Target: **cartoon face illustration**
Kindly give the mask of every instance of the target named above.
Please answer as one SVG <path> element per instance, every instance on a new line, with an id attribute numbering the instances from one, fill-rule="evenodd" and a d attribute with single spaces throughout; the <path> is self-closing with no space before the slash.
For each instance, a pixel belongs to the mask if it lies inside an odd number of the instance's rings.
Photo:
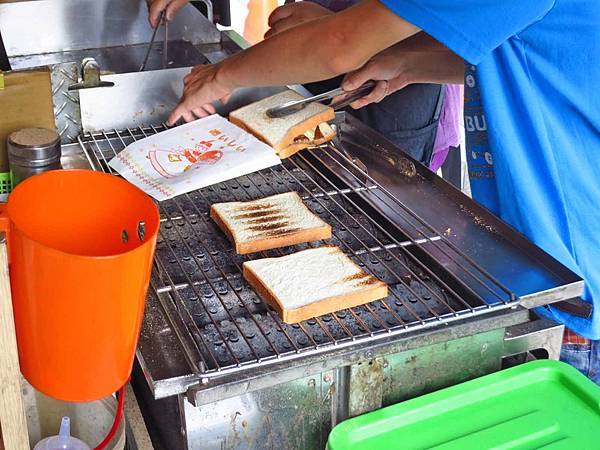
<path id="1" fill-rule="evenodd" d="M 176 150 L 161 150 L 163 149 L 152 150 L 148 152 L 148 157 L 154 169 L 165 178 L 175 178 L 180 172 L 185 172 L 195 167 L 205 165 L 211 165 L 215 164 L 222 159 L 224 153 L 220 150 L 210 150 L 213 144 L 213 140 L 203 140 L 195 144 L 193 148 L 181 147 Z"/>

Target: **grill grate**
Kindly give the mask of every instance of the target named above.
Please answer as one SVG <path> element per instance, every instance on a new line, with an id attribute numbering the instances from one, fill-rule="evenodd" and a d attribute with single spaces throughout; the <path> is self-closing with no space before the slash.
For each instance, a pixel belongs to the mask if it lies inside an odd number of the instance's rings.
<path id="1" fill-rule="evenodd" d="M 292 359 L 390 335 L 451 322 L 458 319 L 514 306 L 519 302 L 515 296 L 458 249 L 441 233 L 425 222 L 382 187 L 335 145 L 329 144 L 297 154 L 278 166 L 199 190 L 159 203 L 161 222 L 150 294 L 157 296 L 181 341 L 189 361 L 197 372 L 208 378 L 286 359 Z M 243 279 L 241 268 L 244 261 L 254 258 L 279 256 L 325 243 L 315 242 L 243 256 L 237 255 L 224 235 L 209 217 L 210 205 L 214 202 L 251 200 L 293 190 L 297 191 L 310 209 L 333 227 L 333 238 L 328 242 L 340 247 L 362 268 L 388 284 L 390 295 L 385 299 L 290 325 L 281 322 L 277 314 L 262 301 Z M 79 142 L 94 169 L 110 173 L 108 161 L 131 142 L 167 129 L 163 126 L 82 134 Z M 400 229 L 374 208 L 369 197 L 403 212 L 406 224 Z M 451 262 L 456 275 L 445 268 L 445 261 Z"/>

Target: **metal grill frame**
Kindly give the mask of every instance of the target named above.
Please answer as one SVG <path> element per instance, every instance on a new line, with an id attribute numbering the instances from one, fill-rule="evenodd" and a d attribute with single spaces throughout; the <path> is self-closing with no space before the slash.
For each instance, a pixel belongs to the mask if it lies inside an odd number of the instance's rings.
<path id="1" fill-rule="evenodd" d="M 195 236 L 221 275 L 221 280 L 210 279 L 205 273 L 204 283 L 192 280 L 166 238 L 164 227 L 171 226 L 178 235 L 179 243 L 187 247 L 199 269 L 200 264 L 176 223 L 182 221 L 192 228 L 192 215 L 186 213 L 181 201 L 189 202 L 195 207 L 194 220 L 200 220 L 207 226 L 213 226 L 205 211 L 201 211 L 190 196 L 199 195 L 207 205 L 211 205 L 204 188 L 169 200 L 179 211 L 179 216 L 165 213 L 164 203 L 157 203 L 161 214 L 160 239 L 165 240 L 185 279 L 185 283 L 176 283 L 161 257 L 156 257 L 149 295 L 156 296 L 179 339 L 187 359 L 195 373 L 206 381 L 213 378 L 275 363 L 304 357 L 408 332 L 448 324 L 457 320 L 515 307 L 519 304 L 519 299 L 492 276 L 463 253 L 441 233 L 418 216 L 378 183 L 336 144 L 329 143 L 299 153 L 283 162 L 282 171 L 294 184 L 284 179 L 287 190 L 295 190 L 307 201 L 315 202 L 343 227 L 346 223 L 329 209 L 338 208 L 357 225 L 356 232 L 346 229 L 361 246 L 358 251 L 334 233 L 343 250 L 357 262 L 368 255 L 397 277 L 397 286 L 401 285 L 416 302 L 428 312 L 430 316 L 422 317 L 407 299 L 390 288 L 390 292 L 414 319 L 406 321 L 383 300 L 344 311 L 364 331 L 359 334 L 353 331 L 344 318 L 335 313 L 302 322 L 295 327 L 296 332 L 282 322 L 273 310 L 266 306 L 266 314 L 289 343 L 287 351 L 279 351 L 238 291 L 240 282 L 243 289 L 251 289 L 241 276 L 241 264 L 235 263 L 238 274 L 226 273 L 195 231 Z M 199 285 L 208 285 L 218 298 L 229 321 L 250 350 L 253 357 L 239 360 L 227 335 L 203 301 L 199 301 L 223 345 L 232 358 L 232 364 L 221 364 L 212 349 L 214 343 L 206 341 L 181 295 L 181 290 L 190 289 L 200 298 Z M 79 136 L 78 141 L 93 169 L 113 173 L 107 161 L 132 142 L 167 129 L 164 125 L 88 133 Z M 480 300 L 480 305 L 474 306 L 407 248 L 418 248 L 427 254 L 426 245 L 430 245 L 453 261 L 478 285 L 498 299 L 493 302 L 486 301 L 459 277 L 453 278 L 463 291 Z M 363 194 L 375 195 L 391 207 L 400 208 L 413 223 L 411 229 L 399 230 L 407 239 L 399 239 L 366 212 L 355 197 Z M 263 356 L 265 348 L 255 348 L 236 319 L 229 311 L 217 285 L 223 281 L 238 298 L 239 302 L 272 351 Z M 389 266 L 393 260 L 422 285 L 448 311 L 442 314 L 433 310 L 400 274 Z M 326 317 L 344 331 L 346 338 L 336 338 L 324 321 Z M 362 308 L 381 325 L 373 330 L 361 317 Z M 266 175 L 282 178 L 274 167 L 256 173 L 269 185 Z M 325 342 L 318 342 L 309 329 L 316 325 L 329 339 Z M 346 208 L 348 204 L 370 222 L 371 230 Z M 422 277 L 423 272 L 442 289 L 443 295 L 433 289 Z M 338 170 L 351 182 L 342 187 L 339 180 L 332 176 Z M 237 183 L 246 196 L 251 196 L 242 183 L 237 179 L 222 184 L 232 193 L 227 183 Z M 362 232 L 377 245 L 368 245 L 359 237 Z M 306 343 L 302 345 L 291 335 L 304 334 Z M 289 254 L 278 248 L 275 255 L 261 252 L 261 257 Z M 263 197 L 276 193 L 263 193 L 257 183 L 247 176 Z M 382 317 L 384 313 L 398 322 L 392 325 Z M 299 173 L 318 189 L 311 189 L 306 181 L 301 181 Z M 319 243 L 310 243 L 308 247 L 317 247 Z M 414 270 L 415 266 L 422 270 L 421 275 Z"/>

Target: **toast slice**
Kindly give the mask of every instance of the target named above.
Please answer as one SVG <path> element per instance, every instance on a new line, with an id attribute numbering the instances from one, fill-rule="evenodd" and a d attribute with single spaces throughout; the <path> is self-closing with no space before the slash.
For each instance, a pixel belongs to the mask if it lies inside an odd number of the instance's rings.
<path id="1" fill-rule="evenodd" d="M 299 151 L 311 146 L 316 146 L 333 139 L 336 134 L 335 130 L 326 122 L 322 122 L 314 131 L 310 130 L 301 136 L 296 138 L 294 143 L 286 147 L 278 152 L 278 156 L 282 159 L 288 158 Z"/>
<path id="2" fill-rule="evenodd" d="M 318 240 L 329 239 L 332 234 L 331 226 L 322 220 L 307 208 L 302 199 L 296 192 L 289 192 L 247 202 L 239 202 L 217 203 L 212 205 L 210 213 L 211 217 L 223 231 L 234 245 L 238 254 L 246 254 Z"/>
<path id="3" fill-rule="evenodd" d="M 297 112 L 281 118 L 271 118 L 266 115 L 266 111 L 270 108 L 279 106 L 289 101 L 300 100 L 304 98 L 293 90 L 287 90 L 243 107 L 230 113 L 229 121 L 251 133 L 274 148 L 281 158 L 286 158 L 300 150 L 314 145 L 318 145 L 332 139 L 335 135 L 335 131 L 326 122 L 335 119 L 335 113 L 333 109 L 320 103 L 311 103 L 301 110 Z"/>
<path id="4" fill-rule="evenodd" d="M 277 311 L 283 321 L 287 323 L 295 323 L 314 317 L 363 304 L 387 297 L 388 289 L 386 284 L 365 272 L 337 247 L 332 245 L 305 250 L 278 258 L 268 258 L 244 262 L 243 267 L 244 277 L 261 297 Z"/>

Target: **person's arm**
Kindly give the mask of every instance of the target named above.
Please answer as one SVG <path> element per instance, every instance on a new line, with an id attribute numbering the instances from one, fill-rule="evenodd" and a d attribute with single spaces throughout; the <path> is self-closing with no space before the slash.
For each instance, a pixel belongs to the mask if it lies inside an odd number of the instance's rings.
<path id="1" fill-rule="evenodd" d="M 270 38 L 215 65 L 198 66 L 184 80 L 184 93 L 180 102 L 170 115 L 168 123 L 173 125 L 181 116 L 187 121 L 193 120 L 195 115 L 200 117 L 215 111 L 210 102 L 227 96 L 235 88 L 244 86 L 248 87 L 305 83 L 323 80 L 360 68 L 374 55 L 419 31 L 416 27 L 400 18 L 377 0 L 365 0 L 359 4 L 339 13 L 309 21 L 277 34 Z"/>
<path id="2" fill-rule="evenodd" d="M 352 103 L 351 106 L 356 109 L 381 100 L 387 96 L 401 89 L 410 84 L 419 83 L 450 84 L 462 84 L 464 75 L 464 61 L 457 55 L 428 35 L 421 32 L 373 57 L 368 63 L 361 68 L 347 75 L 342 84 L 343 90 L 350 91 L 356 89 L 369 80 L 380 80 L 370 94 Z"/>
<path id="3" fill-rule="evenodd" d="M 267 38 L 307 21 L 333 14 L 330 10 L 316 3 L 309 1 L 298 1 L 280 6 L 271 13 L 268 19 L 269 28 L 264 37 Z"/>

